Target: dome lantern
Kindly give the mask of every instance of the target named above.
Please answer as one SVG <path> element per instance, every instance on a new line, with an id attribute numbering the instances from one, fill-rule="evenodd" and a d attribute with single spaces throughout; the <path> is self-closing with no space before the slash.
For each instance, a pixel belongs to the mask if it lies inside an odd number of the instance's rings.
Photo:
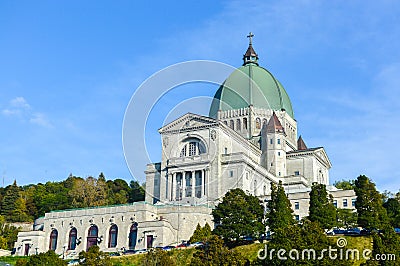
<path id="1" fill-rule="evenodd" d="M 258 59 L 259 59 L 257 54 L 252 46 L 252 39 L 254 36 L 254 35 L 251 31 L 247 37 L 249 38 L 249 46 L 247 50 L 243 56 L 243 62 L 244 60 L 243 66 L 247 64 L 252 63 L 258 65 Z"/>

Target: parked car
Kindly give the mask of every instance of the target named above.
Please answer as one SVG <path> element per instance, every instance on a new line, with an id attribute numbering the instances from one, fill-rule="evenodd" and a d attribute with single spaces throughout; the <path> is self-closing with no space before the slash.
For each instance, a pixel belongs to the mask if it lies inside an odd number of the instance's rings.
<path id="1" fill-rule="evenodd" d="M 202 242 L 196 242 L 189 245 L 192 247 L 203 247 L 204 245 L 204 243 Z"/>
<path id="2" fill-rule="evenodd" d="M 129 249 L 125 250 L 123 252 L 124 255 L 128 255 L 135 254 L 135 250 Z"/>
<path id="3" fill-rule="evenodd" d="M 168 251 L 173 249 L 176 247 L 172 246 L 165 246 L 161 248 L 163 249 L 162 250 Z"/>
<path id="4" fill-rule="evenodd" d="M 350 235 L 348 236 L 354 235 L 352 236 L 356 235 L 360 235 L 361 234 L 361 230 L 358 228 L 352 228 L 345 230 L 344 235 Z"/>
<path id="5" fill-rule="evenodd" d="M 346 231 L 345 229 L 337 228 L 336 228 L 331 231 L 331 235 L 344 235 Z"/>
<path id="6" fill-rule="evenodd" d="M 186 248 L 190 245 L 188 243 L 184 242 L 176 246 L 176 248 Z"/>
<path id="7" fill-rule="evenodd" d="M 136 250 L 134 254 L 144 254 L 148 252 L 148 250 L 146 249 L 139 249 L 141 250 Z"/>
<path id="8" fill-rule="evenodd" d="M 400 234 L 400 228 L 394 228 L 395 233 Z"/>

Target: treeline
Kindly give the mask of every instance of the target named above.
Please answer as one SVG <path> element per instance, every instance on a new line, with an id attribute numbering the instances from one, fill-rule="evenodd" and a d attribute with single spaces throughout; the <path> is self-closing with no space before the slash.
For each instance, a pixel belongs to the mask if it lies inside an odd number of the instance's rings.
<path id="1" fill-rule="evenodd" d="M 131 181 L 129 185 L 124 179 L 106 180 L 105 175 L 101 173 L 97 178 L 91 176 L 84 178 L 71 175 L 63 181 L 59 182 L 50 182 L 18 186 L 16 182 L 4 188 L 0 188 L 0 214 L 5 218 L 7 222 L 30 222 L 39 217 L 44 216 L 45 213 L 54 210 L 100 206 L 131 203 L 144 200 L 144 188 L 136 181 Z"/>

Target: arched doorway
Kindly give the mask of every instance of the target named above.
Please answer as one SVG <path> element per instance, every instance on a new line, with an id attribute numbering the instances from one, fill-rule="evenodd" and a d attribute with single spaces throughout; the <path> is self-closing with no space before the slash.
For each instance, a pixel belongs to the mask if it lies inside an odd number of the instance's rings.
<path id="1" fill-rule="evenodd" d="M 129 248 L 130 250 L 134 250 L 136 246 L 137 240 L 137 233 L 138 229 L 137 228 L 137 223 L 135 223 L 130 227 L 129 238 Z"/>
<path id="2" fill-rule="evenodd" d="M 76 228 L 72 228 L 70 231 L 69 236 L 68 246 L 68 250 L 75 250 L 76 246 L 77 234 L 77 230 Z"/>
<path id="3" fill-rule="evenodd" d="M 97 245 L 98 231 L 98 227 L 96 225 L 92 225 L 89 229 L 88 231 L 87 244 L 87 249 L 94 245 Z"/>
<path id="4" fill-rule="evenodd" d="M 116 224 L 112 225 L 109 231 L 109 239 L 108 248 L 113 248 L 117 246 L 118 230 L 118 228 Z"/>
<path id="5" fill-rule="evenodd" d="M 51 232 L 50 237 L 49 250 L 51 250 L 55 251 L 57 247 L 58 231 L 55 229 L 54 228 Z"/>

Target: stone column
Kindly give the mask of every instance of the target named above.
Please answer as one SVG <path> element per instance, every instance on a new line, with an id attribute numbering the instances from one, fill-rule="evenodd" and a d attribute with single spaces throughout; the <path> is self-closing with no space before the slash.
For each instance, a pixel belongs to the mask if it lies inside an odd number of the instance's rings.
<path id="1" fill-rule="evenodd" d="M 186 172 L 184 172 L 186 171 L 182 172 L 182 197 L 183 199 L 186 195 Z"/>
<path id="2" fill-rule="evenodd" d="M 195 197 L 195 180 L 196 182 L 195 178 L 196 180 L 195 175 L 195 171 L 192 171 L 192 181 L 191 185 L 192 197 Z"/>
<path id="3" fill-rule="evenodd" d="M 176 191 L 177 177 L 177 173 L 173 173 L 172 176 L 171 184 L 172 182 L 171 189 L 172 189 L 171 194 L 171 201 L 175 201 L 176 199 Z"/>
<path id="4" fill-rule="evenodd" d="M 202 181 L 201 184 L 201 196 L 204 196 L 205 194 L 205 172 L 204 168 L 201 172 Z"/>

